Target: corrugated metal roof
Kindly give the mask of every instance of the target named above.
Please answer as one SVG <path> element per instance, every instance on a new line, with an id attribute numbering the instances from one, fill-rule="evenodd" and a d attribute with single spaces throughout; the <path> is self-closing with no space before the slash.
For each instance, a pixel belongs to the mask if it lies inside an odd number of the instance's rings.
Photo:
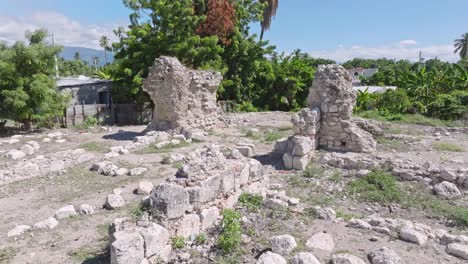
<path id="1" fill-rule="evenodd" d="M 67 77 L 59 78 L 57 81 L 57 87 L 62 87 L 77 86 L 90 84 L 94 84 L 112 82 L 108 80 L 106 80 L 96 79 L 84 76 L 80 76 L 76 77 Z"/>

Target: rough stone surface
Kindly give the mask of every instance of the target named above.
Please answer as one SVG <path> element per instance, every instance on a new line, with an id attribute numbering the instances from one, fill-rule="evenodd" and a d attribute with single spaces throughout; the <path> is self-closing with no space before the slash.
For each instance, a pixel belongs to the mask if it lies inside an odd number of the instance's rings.
<path id="1" fill-rule="evenodd" d="M 14 150 L 9 151 L 6 155 L 8 157 L 14 160 L 17 160 L 22 158 L 26 156 L 26 155 L 27 154 L 22 151 L 14 149 Z"/>
<path id="2" fill-rule="evenodd" d="M 147 170 L 147 169 L 142 167 L 138 167 L 136 168 L 130 169 L 130 170 L 128 174 L 130 176 L 135 176 L 140 175 L 146 172 Z"/>
<path id="3" fill-rule="evenodd" d="M 334 250 L 335 246 L 335 244 L 332 236 L 326 233 L 317 233 L 309 238 L 306 243 L 306 247 L 307 247 L 312 250 L 318 250 L 330 253 Z"/>
<path id="4" fill-rule="evenodd" d="M 125 205 L 125 201 L 124 200 L 120 194 L 111 194 L 107 196 L 105 206 L 108 209 L 113 210 L 124 206 Z"/>
<path id="5" fill-rule="evenodd" d="M 452 243 L 447 246 L 446 251 L 449 254 L 465 260 L 468 260 L 468 245 L 456 243 Z"/>
<path id="6" fill-rule="evenodd" d="M 298 246 L 294 238 L 290 235 L 279 235 L 281 236 L 276 236 L 272 237 L 269 239 L 270 243 L 272 246 L 272 251 L 275 253 L 282 255 L 287 255 Z"/>
<path id="7" fill-rule="evenodd" d="M 200 232 L 200 227 L 201 223 L 200 220 L 200 216 L 196 214 L 186 214 L 182 219 L 177 230 L 177 234 L 178 236 L 182 236 L 187 238 L 193 235 L 198 235 Z"/>
<path id="8" fill-rule="evenodd" d="M 366 264 L 364 261 L 357 257 L 353 255 L 349 254 L 335 254 L 337 255 L 333 255 L 329 263 L 332 264 Z"/>
<path id="9" fill-rule="evenodd" d="M 56 218 L 52 217 L 49 217 L 48 219 L 41 221 L 33 225 L 33 228 L 38 229 L 53 229 L 58 226 L 59 223 Z"/>
<path id="10" fill-rule="evenodd" d="M 141 195 L 150 194 L 154 187 L 153 183 L 149 181 L 145 180 L 141 181 L 140 180 L 137 190 L 137 194 Z"/>
<path id="11" fill-rule="evenodd" d="M 79 206 L 78 213 L 79 213 L 83 215 L 87 215 L 94 214 L 94 207 L 88 204 L 82 204 Z"/>
<path id="12" fill-rule="evenodd" d="M 25 154 L 30 155 L 34 154 L 35 150 L 36 149 L 32 146 L 28 144 L 24 145 L 23 145 L 20 150 L 25 153 Z"/>
<path id="13" fill-rule="evenodd" d="M 439 183 L 434 186 L 434 192 L 439 196 L 441 196 L 448 199 L 452 199 L 457 198 L 462 196 L 461 192 L 459 190 L 456 185 L 450 182 L 445 181 L 440 183 Z"/>
<path id="14" fill-rule="evenodd" d="M 222 79 L 222 75 L 218 72 L 190 70 L 183 66 L 176 58 L 166 57 L 161 57 L 156 59 L 147 78 L 143 81 L 143 90 L 148 93 L 155 106 L 155 114 L 152 122 L 147 129 L 151 130 L 174 130 L 172 129 L 187 130 L 198 128 L 207 129 L 212 128 L 218 123 L 221 112 L 216 103 L 216 91 Z"/>
<path id="15" fill-rule="evenodd" d="M 59 209 L 55 212 L 55 218 L 59 219 L 63 219 L 68 218 L 72 216 L 76 216 L 77 214 L 75 210 L 73 205 L 68 205 Z"/>
<path id="16" fill-rule="evenodd" d="M 316 214 L 318 219 L 327 220 L 327 221 L 331 221 L 336 219 L 336 212 L 331 208 L 327 208 L 315 207 L 314 210 L 315 214 Z"/>
<path id="17" fill-rule="evenodd" d="M 309 108 L 320 108 L 321 112 L 321 124 L 319 132 L 319 147 L 330 150 L 360 152 L 370 152 L 375 150 L 376 144 L 371 134 L 361 129 L 352 122 L 352 113 L 356 98 L 356 94 L 352 86 L 352 78 L 345 68 L 338 65 L 326 65 L 318 70 L 315 76 L 313 84 L 309 91 L 307 102 Z"/>
<path id="18" fill-rule="evenodd" d="M 410 227 L 403 227 L 400 232 L 400 238 L 405 241 L 406 241 L 420 245 L 422 245 L 426 243 L 428 239 L 427 235 L 423 233 L 417 231 Z"/>
<path id="19" fill-rule="evenodd" d="M 281 255 L 274 253 L 268 251 L 261 255 L 257 261 L 256 264 L 287 264 L 287 262 Z"/>
<path id="20" fill-rule="evenodd" d="M 152 202 L 152 209 L 153 215 L 160 216 L 164 216 L 170 219 L 174 219 L 183 216 L 185 212 L 189 206 L 189 195 L 187 191 L 182 187 L 174 184 L 162 184 L 155 187 L 151 192 L 150 198 Z"/>
<path id="21" fill-rule="evenodd" d="M 169 241 L 170 234 L 165 228 L 159 225 L 154 223 L 150 223 L 149 227 L 139 230 L 140 234 L 143 238 L 145 243 L 145 257 L 150 257 L 155 255 L 165 248 Z"/>
<path id="22" fill-rule="evenodd" d="M 382 247 L 377 249 L 376 249 L 369 253 L 368 256 L 369 261 L 373 264 L 403 264 L 403 262 L 399 256 L 391 249 L 387 247 Z"/>
<path id="23" fill-rule="evenodd" d="M 32 227 L 25 225 L 19 225 L 14 228 L 7 233 L 7 237 L 15 237 L 23 235 L 26 231 L 27 231 Z"/>
<path id="24" fill-rule="evenodd" d="M 144 240 L 142 236 L 138 232 L 124 231 L 118 231 L 113 234 L 114 240 L 110 245 L 111 259 L 110 264 L 140 264 L 144 257 Z"/>
<path id="25" fill-rule="evenodd" d="M 220 216 L 220 212 L 218 208 L 216 207 L 213 207 L 209 208 L 202 210 L 200 214 L 201 226 L 201 230 L 204 231 L 209 228 L 212 227 L 219 217 Z"/>
<path id="26" fill-rule="evenodd" d="M 290 261 L 291 264 L 320 264 L 319 260 L 311 253 L 305 252 L 301 252 L 292 257 Z"/>

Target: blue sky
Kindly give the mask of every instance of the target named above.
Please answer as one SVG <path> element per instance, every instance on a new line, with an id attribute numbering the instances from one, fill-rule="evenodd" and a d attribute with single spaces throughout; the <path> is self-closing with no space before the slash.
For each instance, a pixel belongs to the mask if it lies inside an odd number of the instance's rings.
<path id="1" fill-rule="evenodd" d="M 375 58 L 380 57 L 416 59 L 420 50 L 426 58 L 438 57 L 445 60 L 456 60 L 452 46 L 453 40 L 468 31 L 468 0 L 385 0 L 330 0 L 326 1 L 308 0 L 280 1 L 280 8 L 269 32 L 264 36 L 281 51 L 288 52 L 298 48 L 315 56 L 326 57 L 341 61 L 355 57 Z M 0 0 L 0 40 L 13 41 L 22 38 L 24 30 L 45 27 L 55 32 L 59 43 L 70 46 L 98 47 L 97 41 L 100 35 L 112 35 L 112 29 L 127 24 L 129 12 L 119 0 Z M 258 32 L 258 25 L 254 25 L 253 29 Z"/>

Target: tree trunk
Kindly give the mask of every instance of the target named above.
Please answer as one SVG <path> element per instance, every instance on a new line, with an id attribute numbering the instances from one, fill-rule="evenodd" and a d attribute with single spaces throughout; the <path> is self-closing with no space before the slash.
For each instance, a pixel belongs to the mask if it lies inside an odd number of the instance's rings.
<path id="1" fill-rule="evenodd" d="M 260 41 L 264 40 L 263 39 L 264 33 L 264 28 L 263 27 L 261 28 Z"/>
<path id="2" fill-rule="evenodd" d="M 107 59 L 107 54 L 106 50 L 104 50 L 105 56 L 105 64 L 107 65 L 108 64 Z"/>

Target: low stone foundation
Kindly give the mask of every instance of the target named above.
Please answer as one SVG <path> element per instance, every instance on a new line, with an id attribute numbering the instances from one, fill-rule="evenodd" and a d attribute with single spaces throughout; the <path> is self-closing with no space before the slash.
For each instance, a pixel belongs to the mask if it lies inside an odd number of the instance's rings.
<path id="1" fill-rule="evenodd" d="M 233 207 L 237 201 L 242 192 L 261 194 L 266 197 L 269 178 L 263 174 L 262 165 L 256 160 L 247 158 L 231 159 L 226 158 L 219 145 L 208 145 L 193 151 L 184 159 L 184 164 L 178 171 L 175 176 L 169 179 L 164 183 L 154 187 L 147 202 L 150 209 L 152 219 L 141 223 L 129 221 L 128 219 L 117 219 L 110 229 L 111 259 L 111 264 L 135 263 L 139 264 L 143 261 L 157 258 L 166 259 L 170 253 L 169 237 L 180 236 L 193 240 L 201 233 L 213 227 L 217 223 L 223 209 Z"/>

